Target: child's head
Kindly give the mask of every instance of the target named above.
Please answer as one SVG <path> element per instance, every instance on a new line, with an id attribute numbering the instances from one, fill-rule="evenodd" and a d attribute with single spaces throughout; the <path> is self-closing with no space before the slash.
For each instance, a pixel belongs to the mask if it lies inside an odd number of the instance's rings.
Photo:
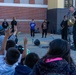
<path id="1" fill-rule="evenodd" d="M 57 57 L 61 57 L 66 60 L 66 61 L 71 62 L 70 52 L 70 48 L 67 41 L 60 39 L 55 39 L 57 40 L 52 40 L 54 41 L 50 42 L 49 46 L 49 50 L 47 54 L 48 57 L 53 57 L 51 58 Z"/>
<path id="2" fill-rule="evenodd" d="M 7 64 L 12 65 L 13 65 L 17 62 L 20 55 L 20 53 L 17 49 L 12 47 L 11 49 L 10 47 L 7 51 L 5 59 Z"/>
<path id="3" fill-rule="evenodd" d="M 34 19 L 32 19 L 32 22 L 34 22 Z"/>
<path id="4" fill-rule="evenodd" d="M 25 59 L 25 65 L 26 65 L 32 69 L 36 63 L 39 59 L 39 56 L 38 55 L 34 53 L 31 53 L 27 55 Z"/>
<path id="5" fill-rule="evenodd" d="M 15 47 L 16 45 L 15 41 L 11 40 L 8 40 L 6 44 L 6 50 L 7 50 L 12 47 Z"/>
<path id="6" fill-rule="evenodd" d="M 34 21 L 34 19 L 31 20 Z"/>

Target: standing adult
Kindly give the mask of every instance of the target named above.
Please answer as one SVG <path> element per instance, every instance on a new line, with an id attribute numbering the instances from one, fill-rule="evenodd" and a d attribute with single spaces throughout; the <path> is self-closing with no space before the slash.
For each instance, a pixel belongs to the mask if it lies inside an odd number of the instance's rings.
<path id="1" fill-rule="evenodd" d="M 41 26 L 42 30 L 42 39 L 44 36 L 44 34 L 46 39 L 48 27 L 48 23 L 47 20 L 44 20 L 44 21 Z"/>
<path id="2" fill-rule="evenodd" d="M 30 30 L 31 34 L 30 32 L 32 38 L 33 37 L 35 36 L 35 30 L 36 22 L 35 24 L 34 20 L 33 18 L 30 24 Z"/>
<path id="3" fill-rule="evenodd" d="M 76 50 L 76 21 L 75 22 L 73 26 L 73 36 L 74 46 Z M 72 17 L 73 15 L 76 20 L 76 18 L 76 12 L 74 7 L 72 6 L 70 8 L 70 12 L 72 13 Z"/>
<path id="4" fill-rule="evenodd" d="M 13 17 L 13 19 L 11 23 L 12 32 L 14 32 L 14 26 L 18 26 L 17 25 L 16 17 Z"/>
<path id="5" fill-rule="evenodd" d="M 7 28 L 9 25 L 7 21 L 6 20 L 5 18 L 2 24 L 2 26 L 4 30 L 7 29 Z"/>
<path id="6" fill-rule="evenodd" d="M 61 33 L 62 39 L 67 40 L 67 32 L 68 28 L 67 21 L 67 16 L 65 15 L 63 20 L 60 25 L 61 25 L 62 29 L 62 32 Z"/>

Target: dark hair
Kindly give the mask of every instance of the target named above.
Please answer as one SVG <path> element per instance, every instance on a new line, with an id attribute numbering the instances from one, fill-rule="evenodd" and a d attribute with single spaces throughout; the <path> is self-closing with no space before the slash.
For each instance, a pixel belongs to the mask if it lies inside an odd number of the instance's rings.
<path id="1" fill-rule="evenodd" d="M 72 64 L 73 63 L 74 64 L 72 59 L 70 55 L 70 48 L 68 42 L 64 40 L 60 39 L 55 39 L 57 40 L 52 40 L 54 41 L 50 42 L 49 46 L 49 50 L 47 54 L 45 55 L 48 57 L 54 58 L 57 57 L 61 57 L 67 61 L 68 63 Z"/>
<path id="2" fill-rule="evenodd" d="M 31 20 L 34 21 L 34 19 Z"/>
<path id="3" fill-rule="evenodd" d="M 64 15 L 64 18 L 68 16 L 66 15 Z"/>
<path id="4" fill-rule="evenodd" d="M 72 7 L 74 8 L 74 6 L 69 6 Z"/>
<path id="5" fill-rule="evenodd" d="M 13 48 L 9 48 L 6 54 L 6 60 L 9 65 L 12 65 L 16 63 L 17 62 L 20 55 L 19 51 L 15 48 L 11 47 Z"/>
<path id="6" fill-rule="evenodd" d="M 15 41 L 11 40 L 8 40 L 6 44 L 6 50 L 7 50 L 12 47 L 15 47 L 16 45 Z"/>
<path id="7" fill-rule="evenodd" d="M 31 53 L 27 55 L 25 59 L 25 65 L 26 65 L 32 69 L 36 63 L 39 59 L 39 56 L 35 53 Z"/>
<path id="8" fill-rule="evenodd" d="M 6 18 L 3 19 L 6 20 Z"/>
<path id="9" fill-rule="evenodd" d="M 13 17 L 13 19 L 14 21 L 16 17 Z"/>

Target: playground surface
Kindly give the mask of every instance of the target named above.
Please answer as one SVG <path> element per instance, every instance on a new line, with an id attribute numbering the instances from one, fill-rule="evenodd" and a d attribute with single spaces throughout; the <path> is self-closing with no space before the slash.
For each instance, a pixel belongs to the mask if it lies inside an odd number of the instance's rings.
<path id="1" fill-rule="evenodd" d="M 61 38 L 61 36 L 56 34 L 49 34 L 48 33 L 47 38 L 43 38 L 42 39 L 41 34 L 36 34 L 34 38 L 31 37 L 30 34 L 18 34 L 18 38 L 19 40 L 18 44 L 23 45 L 23 40 L 25 36 L 28 40 L 27 48 L 31 51 L 29 52 L 34 52 L 38 54 L 40 58 L 46 54 L 48 50 L 48 48 L 47 48 L 49 44 L 49 42 L 55 39 Z M 75 63 L 76 63 L 76 51 L 72 50 L 71 51 L 71 55 Z M 34 40 L 38 39 L 40 42 L 40 46 L 35 46 L 33 42 Z M 71 41 L 72 39 L 72 34 L 71 36 Z"/>

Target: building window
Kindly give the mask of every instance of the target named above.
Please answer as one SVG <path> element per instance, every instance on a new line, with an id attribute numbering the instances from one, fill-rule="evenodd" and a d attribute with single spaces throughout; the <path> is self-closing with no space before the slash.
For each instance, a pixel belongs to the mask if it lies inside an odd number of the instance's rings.
<path id="1" fill-rule="evenodd" d="M 14 0 L 4 0 L 4 3 L 14 3 Z"/>
<path id="2" fill-rule="evenodd" d="M 20 3 L 27 4 L 29 4 L 29 0 L 20 0 Z"/>
<path id="3" fill-rule="evenodd" d="M 71 6 L 73 6 L 73 0 L 64 0 L 64 7 L 69 8 Z"/>
<path id="4" fill-rule="evenodd" d="M 43 4 L 44 2 L 44 0 L 35 0 L 35 4 Z"/>

